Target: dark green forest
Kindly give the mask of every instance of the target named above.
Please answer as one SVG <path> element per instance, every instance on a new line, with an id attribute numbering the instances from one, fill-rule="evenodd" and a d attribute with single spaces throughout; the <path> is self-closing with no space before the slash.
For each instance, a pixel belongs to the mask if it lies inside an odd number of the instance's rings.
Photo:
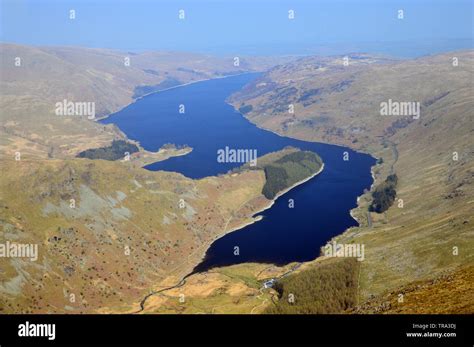
<path id="1" fill-rule="evenodd" d="M 77 157 L 81 158 L 96 159 L 101 159 L 113 161 L 114 160 L 123 159 L 126 152 L 131 154 L 139 151 L 139 149 L 135 144 L 129 143 L 123 140 L 114 140 L 110 146 L 92 149 L 89 149 L 79 153 Z"/>
<path id="2" fill-rule="evenodd" d="M 369 211 L 373 212 L 382 213 L 386 211 L 393 203 L 395 199 L 396 195 L 396 188 L 398 179 L 396 174 L 392 174 L 387 177 L 385 181 L 378 185 L 372 193 L 372 197 L 373 201 L 369 207 Z"/>
<path id="3" fill-rule="evenodd" d="M 252 111 L 253 107 L 252 105 L 244 105 L 240 107 L 239 110 L 240 113 L 244 114 L 248 113 Z"/>
<path id="4" fill-rule="evenodd" d="M 322 161 L 318 155 L 310 151 L 298 151 L 286 155 L 270 164 L 263 166 L 266 178 L 266 182 L 263 188 L 262 192 L 266 198 L 273 199 L 277 193 L 314 174 L 322 167 Z"/>
<path id="5" fill-rule="evenodd" d="M 315 264 L 312 268 L 293 274 L 291 274 L 276 281 L 274 288 L 278 293 L 278 300 L 266 309 L 265 313 L 272 314 L 317 314 L 340 313 L 347 309 L 354 307 L 357 303 L 357 293 L 359 266 L 358 261 L 354 258 L 335 258 L 323 263 Z"/>

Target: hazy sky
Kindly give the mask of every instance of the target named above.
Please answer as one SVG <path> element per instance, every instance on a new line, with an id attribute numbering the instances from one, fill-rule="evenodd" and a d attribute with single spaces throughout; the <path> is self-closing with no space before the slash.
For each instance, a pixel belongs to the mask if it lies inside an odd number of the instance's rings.
<path id="1" fill-rule="evenodd" d="M 1 0 L 1 41 L 40 45 L 72 45 L 113 48 L 129 50 L 156 50 L 160 49 L 191 50 L 225 53 L 270 53 L 274 52 L 299 54 L 321 45 L 332 46 L 363 43 L 402 41 L 412 41 L 412 46 L 431 45 L 433 41 L 442 41 L 444 45 L 452 45 L 455 39 L 470 39 L 463 44 L 472 45 L 474 0 L 370 0 L 329 0 L 325 1 L 313 0 L 173 0 L 143 1 L 78 0 L 74 1 L 46 0 L 27 1 L 17 0 Z M 177 12 L 181 9 L 185 10 L 185 20 L 179 20 Z M 295 12 L 295 20 L 289 20 L 287 12 L 292 8 Z M 397 19 L 398 9 L 404 9 L 404 20 Z M 71 8 L 76 11 L 76 20 L 68 19 Z"/>

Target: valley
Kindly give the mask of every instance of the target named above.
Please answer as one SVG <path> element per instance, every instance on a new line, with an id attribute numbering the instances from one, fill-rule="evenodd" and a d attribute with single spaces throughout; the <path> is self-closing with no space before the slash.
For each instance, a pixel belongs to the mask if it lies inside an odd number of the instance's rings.
<path id="1" fill-rule="evenodd" d="M 107 50 L 52 47 L 44 48 L 2 44 L 2 84 L 0 128 L 1 178 L 0 214 L 3 238 L 39 246 L 38 262 L 15 258 L 1 260 L 0 311 L 4 313 L 256 313 L 289 311 L 296 313 L 358 313 L 392 312 L 401 313 L 470 312 L 472 305 L 467 294 L 471 289 L 473 233 L 472 225 L 474 168 L 472 162 L 474 54 L 470 50 L 404 60 L 362 54 L 348 56 L 349 65 L 344 65 L 344 57 L 250 58 L 238 68 L 223 59 L 161 53 L 130 54 Z M 326 166 L 320 175 L 282 195 L 286 187 L 278 185 L 277 191 L 263 195 L 268 178 L 262 168 L 238 168 L 236 163 L 217 163 L 215 148 L 206 147 L 205 131 L 187 141 L 161 129 L 152 140 L 142 139 L 133 126 L 139 118 L 137 110 L 162 96 L 150 93 L 163 89 L 176 93 L 175 85 L 189 83 L 194 94 L 200 87 L 198 80 L 209 79 L 209 88 L 221 89 L 218 80 L 234 74 L 244 82 L 246 72 L 265 71 L 238 88 L 227 100 L 251 122 L 267 132 L 258 141 L 246 138 L 250 150 L 259 147 L 257 164 L 265 163 L 265 153 L 289 154 L 286 144 L 318 153 Z M 343 244 L 364 244 L 365 256 L 354 271 L 357 278 L 341 297 L 350 305 L 316 306 L 308 312 L 296 306 L 281 308 L 279 293 L 262 285 L 269 280 L 292 278 L 304 288 L 308 274 L 319 279 L 346 267 L 330 257 L 319 256 L 319 246 L 330 240 Z M 276 216 L 287 210 L 289 198 L 299 207 L 307 194 L 326 196 L 322 187 L 330 186 L 335 172 L 340 191 L 348 191 L 351 198 L 342 206 L 339 200 L 321 198 L 321 205 L 311 205 L 319 214 L 340 209 L 339 225 L 322 225 L 312 241 L 301 238 L 299 259 L 284 251 L 289 239 L 275 237 L 273 247 L 258 248 L 258 230 L 276 231 L 285 226 Z M 139 149 L 127 161 L 75 158 L 80 152 L 112 146 L 115 141 L 126 141 Z M 62 99 L 95 102 L 98 122 L 83 116 L 55 116 L 54 104 Z M 393 174 L 397 174 L 396 197 L 383 211 L 370 211 L 373 190 Z M 421 103 L 419 117 L 381 114 L 381 104 L 390 100 Z M 255 247 L 236 261 L 228 259 L 229 246 L 234 247 L 237 239 L 245 250 Z M 211 136 L 214 146 L 240 148 L 224 133 L 222 139 Z M 456 287 L 466 304 L 441 289 L 445 285 Z M 307 226 L 293 219 L 293 231 L 302 233 Z M 425 305 L 432 294 L 440 299 L 436 308 Z M 370 165 L 374 182 L 361 173 Z M 21 56 L 22 67 L 12 66 L 15 56 Z M 351 169 L 341 169 L 346 155 Z M 193 101 L 185 105 L 193 116 Z M 130 66 L 124 69 L 124 57 L 129 57 Z M 174 114 L 172 110 L 160 109 L 161 114 Z M 233 109 L 223 102 L 222 111 Z M 64 75 L 75 76 L 67 84 Z M 330 277 L 337 287 L 338 278 Z M 460 62 L 453 66 L 453 56 Z M 405 301 L 395 300 L 402 294 Z"/>

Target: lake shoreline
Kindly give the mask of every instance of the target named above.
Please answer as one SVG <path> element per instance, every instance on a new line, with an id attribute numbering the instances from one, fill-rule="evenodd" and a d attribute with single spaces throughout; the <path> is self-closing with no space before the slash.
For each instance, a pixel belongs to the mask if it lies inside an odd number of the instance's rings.
<path id="1" fill-rule="evenodd" d="M 333 157 L 328 157 L 329 162 L 324 162 L 317 172 L 281 191 L 272 199 L 263 200 L 258 202 L 259 206 L 255 206 L 254 211 L 249 212 L 250 215 L 240 222 L 237 221 L 237 225 L 228 230 L 226 226 L 217 234 L 199 248 L 203 251 L 202 256 L 196 254 L 195 260 L 199 258 L 199 261 L 195 261 L 187 264 L 195 267 L 194 269 L 199 267 L 212 247 L 215 242 L 231 232 L 242 230 L 251 225 L 260 221 L 265 217 L 260 214 L 265 211 L 271 209 L 276 203 L 279 198 L 294 188 L 310 180 L 316 176 L 328 167 L 332 167 Z M 255 128 L 260 130 L 277 136 L 280 140 L 273 140 L 271 141 L 284 142 L 290 142 L 294 140 L 311 144 L 319 144 L 316 142 L 303 140 L 282 135 L 274 131 L 260 127 L 256 124 L 252 122 L 234 107 L 226 98 L 222 101 L 229 106 L 235 118 L 240 118 L 246 122 L 251 128 Z M 248 75 L 252 76 L 252 72 L 245 73 L 194 81 L 153 92 L 142 96 L 136 99 L 130 104 L 124 107 L 125 108 L 135 103 L 145 97 L 161 92 L 178 89 L 178 88 L 213 80 L 223 80 L 230 77 L 234 78 L 237 76 Z M 177 172 L 189 178 L 194 178 L 179 170 L 172 166 L 162 165 L 150 170 L 153 171 L 170 171 Z M 322 145 L 328 145 L 334 147 L 338 147 L 339 151 L 350 150 L 356 153 L 359 151 L 346 146 L 330 144 L 329 143 L 319 142 Z M 347 211 L 351 220 L 355 221 L 356 225 L 361 225 L 352 215 L 351 210 L 359 206 L 354 206 Z M 345 233 L 350 227 L 341 228 L 338 235 Z M 115 124 L 120 129 L 119 122 L 115 122 L 113 118 L 108 121 Z M 311 150 L 319 155 L 318 151 L 318 147 L 309 150 Z M 272 255 L 268 256 L 269 263 L 272 263 Z M 330 226 L 325 228 L 325 230 L 333 230 Z M 211 175 L 201 177 L 211 177 L 216 175 L 214 174 L 209 174 Z M 271 217 L 272 216 L 272 212 L 265 215 Z M 354 225 L 354 222 L 347 224 L 346 221 L 346 226 L 351 224 Z M 320 236 L 315 236 L 314 240 L 316 240 Z M 114 113 L 107 116 L 106 118 L 114 115 Z M 232 117 L 232 114 L 228 114 L 228 117 Z M 368 155 L 363 152 L 359 152 L 361 154 Z M 307 246 L 303 246 L 310 252 Z M 180 92 L 172 91 L 175 94 Z M 297 143 L 294 147 L 299 147 Z M 305 148 L 303 144 L 301 149 Z M 328 179 L 326 178 L 323 182 L 324 182 Z M 371 154 L 369 156 L 373 158 Z M 149 168 L 144 168 L 149 170 Z"/>
<path id="2" fill-rule="evenodd" d="M 207 244 L 206 251 L 199 261 L 194 267 L 192 271 L 185 276 L 189 276 L 201 272 L 195 272 L 195 269 L 202 263 L 206 256 L 207 250 L 209 250 L 212 244 L 223 237 L 233 232 L 238 231 L 248 226 L 258 222 L 262 220 L 264 216 L 257 215 L 271 208 L 280 197 L 289 192 L 293 189 L 307 182 L 313 178 L 317 176 L 323 171 L 324 167 L 324 163 L 323 162 L 319 170 L 306 178 L 293 184 L 293 185 L 283 190 L 276 194 L 274 198 L 268 201 L 268 203 L 254 213 L 249 221 L 243 223 L 229 230 L 219 234 L 215 237 Z"/>
<path id="3" fill-rule="evenodd" d="M 187 278 L 202 272 L 194 270 L 202 263 L 206 256 L 207 250 L 210 249 L 211 245 L 218 240 L 228 234 L 242 229 L 250 225 L 259 222 L 264 218 L 261 215 L 257 216 L 256 215 L 262 212 L 271 208 L 277 200 L 279 198 L 290 191 L 296 187 L 301 185 L 307 182 L 313 178 L 317 176 L 323 171 L 324 167 L 324 163 L 323 162 L 319 170 L 306 178 L 293 184 L 293 185 L 283 190 L 276 195 L 268 204 L 264 206 L 253 214 L 250 221 L 245 222 L 233 228 L 218 235 L 211 240 L 207 243 L 205 248 L 206 250 L 197 263 L 192 269 L 184 274 L 175 285 L 161 289 L 148 295 L 142 299 L 140 303 L 141 309 L 137 312 L 132 313 L 141 313 L 145 309 L 145 305 L 148 298 L 158 293 L 178 286 L 183 283 Z"/>
<path id="4" fill-rule="evenodd" d="M 221 228 L 216 228 L 215 233 L 205 241 L 198 247 L 193 255 L 190 254 L 184 262 L 180 262 L 173 270 L 173 277 L 180 280 L 178 284 L 188 277 L 198 273 L 204 273 L 211 268 L 216 267 L 229 266 L 235 264 L 230 264 L 219 265 L 219 264 L 208 266 L 207 259 L 206 261 L 207 256 L 213 254 L 212 250 L 216 241 L 223 239 L 226 235 L 237 231 L 241 231 L 258 222 L 265 223 L 265 226 L 250 227 L 250 231 L 253 231 L 253 228 L 266 228 L 267 224 L 276 216 L 283 207 L 284 210 L 288 203 L 284 200 L 280 200 L 277 204 L 278 199 L 291 191 L 298 186 L 302 185 L 329 168 L 331 168 L 330 173 L 334 171 L 332 168 L 335 161 L 340 162 L 332 158 L 337 158 L 333 155 L 329 155 L 332 153 L 339 155 L 341 151 L 351 150 L 357 153 L 357 151 L 349 147 L 341 145 L 326 144 L 322 142 L 320 143 L 323 151 L 319 153 L 320 146 L 308 146 L 312 149 L 307 149 L 306 144 L 302 144 L 301 142 L 309 144 L 318 144 L 318 142 L 308 141 L 293 138 L 279 134 L 274 131 L 263 128 L 258 126 L 247 118 L 225 99 L 221 99 L 224 103 L 228 105 L 229 111 L 225 115 L 231 119 L 241 119 L 242 121 L 233 122 L 230 124 L 237 124 L 244 127 L 243 129 L 251 128 L 259 129 L 259 131 L 250 133 L 254 135 L 257 134 L 260 136 L 265 134 L 262 133 L 270 133 L 276 136 L 274 140 L 271 136 L 271 140 L 278 144 L 276 148 L 284 148 L 283 144 L 290 143 L 295 140 L 300 142 L 300 146 L 295 142 L 295 144 L 288 144 L 288 146 L 293 146 L 303 150 L 310 150 L 323 157 L 321 154 L 326 153 L 328 159 L 321 163 L 321 167 L 316 172 L 284 189 L 276 194 L 272 199 L 265 199 L 259 194 L 259 200 L 255 200 L 257 204 L 254 204 L 253 208 L 242 218 L 235 220 L 235 225 L 227 229 L 228 224 L 222 224 Z M 141 96 L 125 107 L 123 109 L 134 104 L 139 100 L 141 100 L 146 96 L 154 95 L 165 91 L 176 90 L 171 92 L 172 95 L 177 94 L 181 94 L 181 91 L 176 91 L 178 88 L 209 81 L 214 79 L 225 80 L 226 78 L 244 75 L 249 75 L 249 78 L 240 78 L 240 80 L 248 80 L 252 75 L 251 71 L 250 73 L 246 73 L 202 80 L 189 82 L 181 85 L 175 86 L 162 90 L 153 92 L 149 94 Z M 283 263 L 278 261 L 280 254 L 275 248 L 274 252 L 267 256 L 262 257 L 260 261 L 249 261 L 244 258 L 240 264 L 251 262 L 274 264 L 280 266 L 287 261 L 283 258 Z M 192 176 L 187 176 L 186 173 L 179 170 L 172 170 L 177 167 L 162 165 L 150 171 L 171 171 L 179 173 L 184 176 L 194 179 L 201 179 L 199 178 L 192 178 Z M 327 242 L 325 234 L 329 233 L 325 230 L 335 230 L 329 226 L 321 230 L 321 236 L 316 236 L 320 233 L 314 233 L 314 238 L 313 242 L 317 242 L 318 238 L 323 238 L 322 242 Z M 109 122 L 113 123 L 117 128 L 121 130 L 120 124 L 120 117 L 116 118 L 109 118 Z M 312 253 L 314 249 L 307 240 L 303 242 L 302 251 L 304 252 L 304 247 Z M 338 236 L 347 232 L 350 227 L 342 227 L 338 233 L 333 236 Z M 265 136 L 257 138 L 259 139 L 252 145 L 256 146 L 264 140 Z M 327 175 L 323 175 L 321 183 L 324 187 L 324 183 L 328 181 Z M 128 111 L 128 115 L 135 116 L 135 107 L 132 110 Z M 268 212 L 262 215 L 264 211 L 268 211 L 275 207 L 276 204 L 276 212 Z M 295 195 L 297 199 L 299 192 L 304 191 L 304 189 L 297 189 Z M 351 208 L 349 208 L 345 215 L 353 220 L 355 219 L 346 215 L 350 214 Z M 309 260 L 302 260 L 302 262 L 312 261 L 315 258 L 303 258 Z M 213 174 L 208 175 L 201 178 L 216 176 L 219 174 Z M 319 183 L 308 183 L 309 186 L 313 187 Z M 118 111 L 103 118 L 107 118 L 112 116 L 119 112 Z M 246 141 L 248 140 L 239 133 L 240 138 Z M 326 148 L 326 146 L 331 147 L 338 147 L 338 149 L 334 149 Z M 354 222 L 348 224 L 345 221 L 345 226 L 350 225 L 354 225 Z M 229 85 L 229 82 L 220 82 L 225 85 Z M 216 121 L 211 116 L 210 121 Z M 234 82 L 230 82 L 230 85 L 234 85 Z M 140 137 L 136 140 L 140 143 Z M 272 148 L 273 152 L 274 151 L 279 149 Z M 271 227 L 264 230 L 272 230 Z M 209 264 L 213 264 L 213 260 L 211 260 Z M 339 223 L 337 218 L 335 224 Z M 223 141 L 228 141 L 226 137 Z M 220 123 L 211 123 L 215 125 Z M 368 181 L 367 186 L 371 184 Z M 351 198 L 355 195 L 356 194 L 352 194 Z M 276 223 L 280 220 L 277 218 Z M 159 101 L 163 98 L 159 97 Z M 203 149 L 207 147 L 199 147 Z M 312 198 L 312 202 L 316 198 Z M 354 206 L 354 202 L 352 202 L 352 206 Z M 304 217 L 310 219 L 312 217 Z M 273 225 L 271 221 L 269 225 Z M 282 147 L 279 147 L 280 142 Z M 333 206 L 338 208 L 338 205 Z M 359 224 L 356 219 L 356 224 Z M 216 84 L 210 84 L 214 86 Z M 136 118 L 139 120 L 142 118 Z M 152 125 L 155 123 L 149 123 Z M 267 147 L 267 150 L 271 148 Z M 321 195 L 315 195 L 316 197 Z M 289 219 L 287 223 L 290 223 Z M 271 255 L 271 254 L 275 254 L 275 256 Z M 297 256 L 301 258 L 301 255 Z M 247 123 L 248 125 L 242 124 Z M 212 109 L 211 104 L 210 109 Z M 282 233 L 281 235 L 286 234 Z M 316 258 L 318 258 L 316 254 Z"/>
<path id="5" fill-rule="evenodd" d="M 198 80 L 188 82 L 174 86 L 158 90 L 142 95 L 137 98 L 132 98 L 132 101 L 115 111 L 103 116 L 94 118 L 93 121 L 96 122 L 107 119 L 115 114 L 120 112 L 131 105 L 132 105 L 143 98 L 154 94 L 178 88 L 187 86 L 198 83 L 218 79 L 222 79 L 239 76 L 254 73 L 261 73 L 261 71 L 256 71 L 254 72 L 250 71 L 248 72 L 231 75 L 215 77 Z M 128 139 L 128 136 L 125 137 Z"/>
<path id="6" fill-rule="evenodd" d="M 235 111 L 241 115 L 245 119 L 252 124 L 258 128 L 272 133 L 280 137 L 293 139 L 308 142 L 318 143 L 322 143 L 343 148 L 348 148 L 357 153 L 365 154 L 370 156 L 375 159 L 378 159 L 369 151 L 362 151 L 349 147 L 337 144 L 325 142 L 319 142 L 304 140 L 283 135 L 271 129 L 265 128 L 254 122 L 243 114 L 230 102 L 226 101 L 229 105 L 233 107 Z M 349 211 L 351 218 L 355 220 L 357 224 L 357 228 L 361 226 L 361 223 L 355 216 L 356 211 L 361 209 L 360 202 L 361 197 L 366 193 L 364 191 L 361 195 L 357 196 L 356 202 L 356 206 Z M 370 168 L 371 178 L 372 176 L 372 182 L 370 187 L 367 191 L 371 192 L 375 185 L 376 179 L 374 172 L 374 168 L 378 165 L 376 161 Z M 349 227 L 334 237 L 340 236 L 349 231 L 353 227 Z M 274 203 L 274 201 L 270 206 L 266 209 L 270 208 Z M 281 194 L 282 195 L 286 192 L 282 192 Z M 277 195 L 277 199 L 280 195 Z M 261 213 L 261 211 L 256 213 Z M 324 168 L 324 162 L 323 165 Z"/>
<path id="7" fill-rule="evenodd" d="M 324 167 L 324 162 L 318 171 L 304 179 L 298 182 L 276 194 L 274 198 L 270 200 L 268 204 L 266 205 L 260 210 L 256 212 L 252 215 L 253 220 L 244 224 L 246 225 L 236 227 L 226 232 L 226 234 L 234 231 L 239 230 L 247 226 L 257 222 L 263 219 L 263 216 L 255 216 L 269 209 L 274 205 L 278 198 L 282 196 L 290 191 L 296 187 L 305 183 L 318 175 L 323 171 Z"/>
<path id="8" fill-rule="evenodd" d="M 233 107 L 236 112 L 238 113 L 245 119 L 259 129 L 266 131 L 283 138 L 287 138 L 295 140 L 302 141 L 310 143 L 316 143 L 329 145 L 338 147 L 352 150 L 356 153 L 368 155 L 375 159 L 378 159 L 369 151 L 365 151 L 358 149 L 353 148 L 346 145 L 344 145 L 333 143 L 321 141 L 317 141 L 302 139 L 285 135 L 283 135 L 279 133 L 274 130 L 260 126 L 260 125 L 254 122 L 236 109 L 234 105 L 231 103 L 226 101 L 226 103 Z M 375 163 L 374 166 L 376 165 Z"/>

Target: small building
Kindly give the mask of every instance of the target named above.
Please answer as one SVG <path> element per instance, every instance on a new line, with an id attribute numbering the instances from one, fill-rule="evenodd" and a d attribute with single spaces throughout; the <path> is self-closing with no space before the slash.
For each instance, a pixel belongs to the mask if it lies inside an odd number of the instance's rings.
<path id="1" fill-rule="evenodd" d="M 264 288 L 272 288 L 275 282 L 275 279 L 271 278 L 273 279 L 268 280 L 263 283 Z"/>

